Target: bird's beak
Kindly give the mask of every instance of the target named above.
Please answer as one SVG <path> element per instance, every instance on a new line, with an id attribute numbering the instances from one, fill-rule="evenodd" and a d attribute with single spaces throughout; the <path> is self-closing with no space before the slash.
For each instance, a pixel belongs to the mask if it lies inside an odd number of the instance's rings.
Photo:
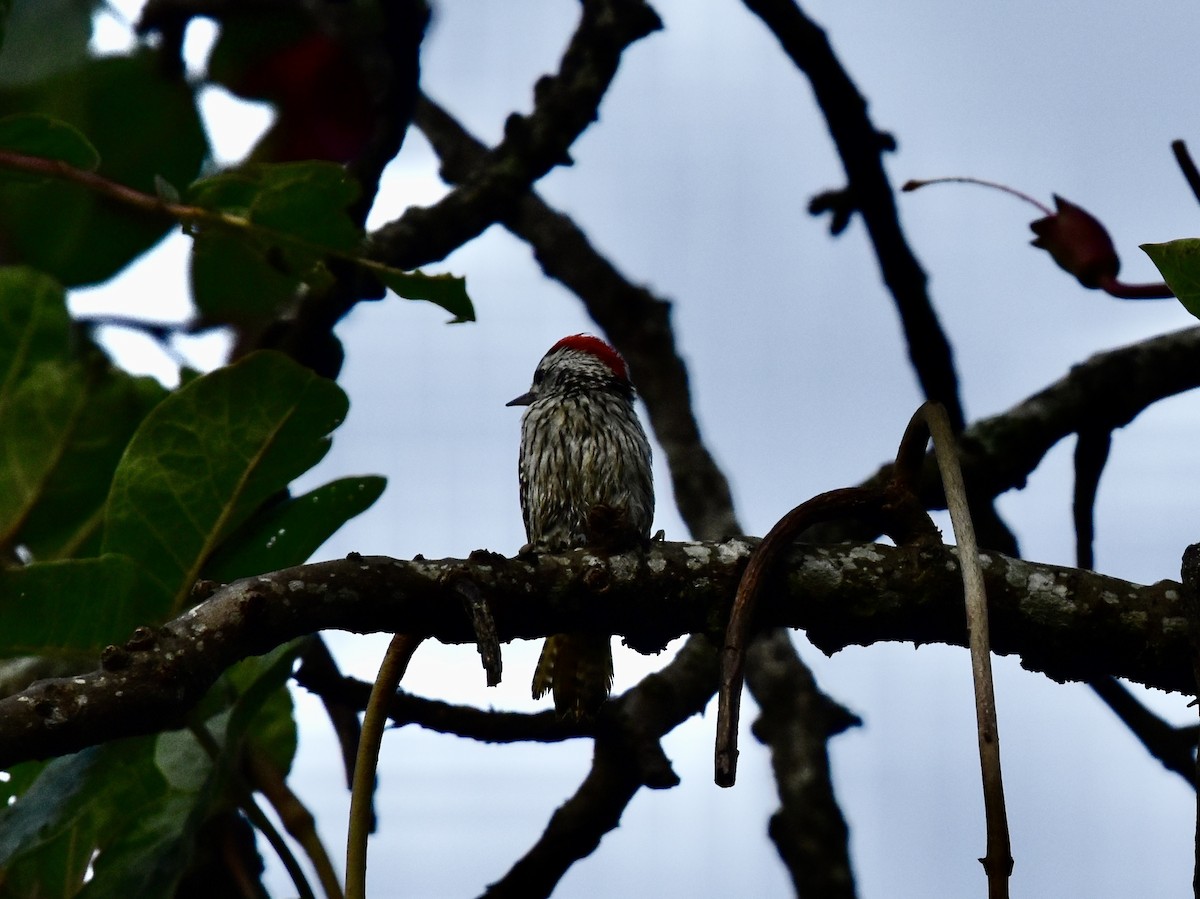
<path id="1" fill-rule="evenodd" d="M 536 398 L 533 392 L 530 391 L 515 398 L 507 403 L 506 406 L 529 406 Z"/>

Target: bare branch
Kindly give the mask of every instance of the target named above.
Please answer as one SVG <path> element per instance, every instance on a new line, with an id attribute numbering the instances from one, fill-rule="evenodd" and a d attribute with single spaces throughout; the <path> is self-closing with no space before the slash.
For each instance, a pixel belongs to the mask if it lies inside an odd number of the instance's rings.
<path id="1" fill-rule="evenodd" d="M 701 639 L 689 640 L 668 665 L 604 707 L 601 713 L 592 768 L 578 790 L 555 812 L 541 838 L 500 881 L 490 886 L 484 895 L 489 899 L 547 897 L 571 864 L 595 850 L 604 834 L 616 827 L 626 806 L 640 787 L 665 788 L 679 783 L 657 740 L 705 707 L 712 695 L 716 676 L 716 649 Z"/>
<path id="2" fill-rule="evenodd" d="M 785 631 L 776 631 L 751 645 L 747 660 L 747 683 L 763 711 L 753 726 L 755 736 L 770 747 L 782 808 L 772 816 L 768 830 L 796 886 L 797 896 L 851 899 L 856 895 L 848 847 L 848 830 L 834 797 L 826 744 L 829 738 L 861 723 L 857 717 L 819 691 L 810 671 L 799 661 Z"/>
<path id="3" fill-rule="evenodd" d="M 504 141 L 488 154 L 487 161 L 456 189 L 432 207 L 410 207 L 401 218 L 379 228 L 369 239 L 370 253 L 377 259 L 408 270 L 439 260 L 480 233 L 506 213 L 530 186 L 554 167 L 570 163 L 569 146 L 597 116 L 597 110 L 617 70 L 622 53 L 630 44 L 662 27 L 657 14 L 641 0 L 583 0 L 581 21 L 565 52 L 559 72 L 541 79 L 535 87 L 535 111 L 528 116 L 511 115 L 506 124 Z"/>
<path id="4" fill-rule="evenodd" d="M 882 153 L 895 147 L 893 138 L 877 130 L 868 115 L 867 104 L 835 54 L 824 31 L 808 17 L 793 0 L 744 0 L 746 7 L 766 24 L 791 60 L 808 77 L 845 169 L 848 185 L 839 195 L 862 217 L 878 258 L 882 276 L 893 296 L 904 328 L 910 359 L 926 397 L 944 404 L 956 431 L 963 429 L 964 419 L 951 347 L 942 329 L 926 289 L 927 278 L 900 228 L 893 190 L 882 162 Z"/>

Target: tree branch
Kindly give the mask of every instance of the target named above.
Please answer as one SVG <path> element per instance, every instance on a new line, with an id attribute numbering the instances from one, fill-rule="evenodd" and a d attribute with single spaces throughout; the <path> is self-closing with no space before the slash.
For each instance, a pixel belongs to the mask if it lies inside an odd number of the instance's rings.
<path id="1" fill-rule="evenodd" d="M 469 578 L 491 599 L 500 640 L 534 638 L 565 631 L 620 634 L 635 650 L 651 652 L 684 633 L 719 632 L 754 541 L 745 539 L 716 544 L 661 543 L 646 552 L 602 557 L 585 550 L 530 560 L 478 554 L 467 560 L 411 561 L 358 557 L 293 568 L 229 584 L 199 606 L 157 629 L 141 628 L 124 648 L 108 647 L 100 669 L 75 677 L 44 681 L 0 702 L 0 766 L 71 752 L 99 742 L 181 726 L 187 711 L 229 665 L 301 635 L 332 628 L 357 632 L 403 632 L 455 643 L 475 640 L 470 621 L 453 583 Z M 1059 680 L 1089 680 L 1106 673 L 1167 690 L 1191 691 L 1192 675 L 1186 623 L 1179 585 L 1167 580 L 1146 588 L 1094 573 L 1021 561 L 993 554 L 984 556 L 995 652 L 1020 654 L 1024 666 Z M 962 646 L 966 638 L 956 560 L 952 550 L 867 546 L 799 547 L 785 565 L 786 578 L 759 606 L 758 625 L 800 628 L 825 652 L 883 641 L 940 642 Z"/>
<path id="2" fill-rule="evenodd" d="M 849 186 L 839 194 L 850 208 L 860 213 L 874 247 L 884 281 L 893 295 L 903 326 L 910 358 L 926 398 L 943 403 L 957 432 L 963 428 L 965 418 L 960 400 L 952 351 L 926 290 L 927 279 L 900 226 L 892 187 L 882 162 L 882 152 L 895 148 L 893 138 L 876 130 L 867 112 L 867 104 L 835 54 L 824 31 L 808 17 L 793 0 L 744 0 L 745 6 L 771 30 L 790 59 L 808 77 L 843 164 Z"/>
<path id="3" fill-rule="evenodd" d="M 665 788 L 679 783 L 658 742 L 659 738 L 704 709 L 712 695 L 717 665 L 715 648 L 702 639 L 689 640 L 669 664 L 605 706 L 599 718 L 592 769 L 576 792 L 555 812 L 541 838 L 500 881 L 490 886 L 484 895 L 489 899 L 547 897 L 571 864 L 595 850 L 604 834 L 616 827 L 626 806 L 640 787 Z"/>
<path id="4" fill-rule="evenodd" d="M 848 851 L 848 830 L 833 793 L 827 746 L 827 739 L 861 723 L 859 718 L 820 692 L 810 671 L 798 659 L 786 632 L 777 630 L 750 645 L 747 660 L 747 682 L 762 710 L 752 729 L 756 737 L 770 748 L 782 806 L 771 818 L 768 831 L 793 880 L 797 896 L 851 899 L 856 895 L 852 867 Z"/>
<path id="5" fill-rule="evenodd" d="M 1142 411 L 1160 400 L 1200 387 L 1200 327 L 1192 327 L 1093 355 L 1075 366 L 1064 377 L 1002 413 L 973 423 L 960 437 L 961 460 L 968 494 L 977 501 L 1021 488 L 1049 450 L 1067 436 L 1098 427 L 1111 430 L 1128 424 Z M 803 538 L 813 542 L 867 541 L 879 535 L 852 522 L 819 526 L 806 532 Z M 945 498 L 938 479 L 933 454 L 927 455 L 919 485 L 919 498 L 926 509 L 945 509 Z M 885 483 L 891 478 L 893 466 L 889 462 L 859 486 Z"/>
<path id="6" fill-rule="evenodd" d="M 375 259 L 409 270 L 441 259 L 497 221 L 530 186 L 554 167 L 570 163 L 569 147 L 592 121 L 618 67 L 622 53 L 630 44 L 662 27 L 657 14 L 641 0 L 583 0 L 581 21 L 565 52 L 558 73 L 542 78 L 535 87 L 535 110 L 528 116 L 511 115 L 506 123 L 504 141 L 489 153 L 485 164 L 474 170 L 470 178 L 432 207 L 410 207 L 401 218 L 381 227 L 369 237 L 369 252 Z"/>

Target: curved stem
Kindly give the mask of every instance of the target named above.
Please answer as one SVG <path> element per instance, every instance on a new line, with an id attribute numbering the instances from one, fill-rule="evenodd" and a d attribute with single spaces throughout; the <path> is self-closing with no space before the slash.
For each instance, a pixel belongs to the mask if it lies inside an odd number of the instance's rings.
<path id="1" fill-rule="evenodd" d="M 990 655 L 987 603 L 983 572 L 966 495 L 955 437 L 945 410 L 937 403 L 926 403 L 916 412 L 928 426 L 945 491 L 959 557 L 964 589 L 975 695 L 978 737 L 982 773 L 987 834 L 987 854 L 981 861 L 987 874 L 991 899 L 1008 897 L 1008 881 L 1013 865 L 1001 773 L 998 730 Z"/>
<path id="2" fill-rule="evenodd" d="M 388 704 L 422 638 L 405 634 L 396 634 L 389 645 L 378 672 L 364 716 L 354 771 L 347 842 L 346 883 L 346 899 L 365 899 L 366 858 L 368 838 L 372 823 L 372 799 L 382 734 L 386 723 Z"/>
<path id="3" fill-rule="evenodd" d="M 970 184 L 996 190 L 1013 196 L 1033 206 L 1047 216 L 1055 215 L 1054 211 L 1030 195 L 1004 184 L 974 177 L 964 176 L 954 176 L 928 179 L 914 179 L 907 181 L 900 189 L 905 192 L 911 192 L 926 186 L 940 184 Z"/>

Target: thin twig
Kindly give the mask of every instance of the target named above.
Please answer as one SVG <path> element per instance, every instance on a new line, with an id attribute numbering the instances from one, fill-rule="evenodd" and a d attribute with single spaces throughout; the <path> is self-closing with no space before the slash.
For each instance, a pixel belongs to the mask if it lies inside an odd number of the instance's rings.
<path id="1" fill-rule="evenodd" d="M 403 676 L 409 662 L 423 638 L 406 634 L 395 634 L 383 658 L 365 712 L 354 774 L 347 841 L 346 899 L 366 899 L 366 864 L 368 836 L 372 826 L 372 803 L 380 745 L 387 718 L 388 702 Z"/>
<path id="2" fill-rule="evenodd" d="M 1198 201 L 1200 201 L 1200 172 L 1192 158 L 1183 139 L 1178 139 L 1171 142 L 1171 150 L 1189 187 Z"/>
<path id="3" fill-rule="evenodd" d="M 265 797 L 288 832 L 304 851 L 313 867 L 328 899 L 344 899 L 340 882 L 328 853 L 316 830 L 314 816 L 287 784 L 281 773 L 262 751 L 249 746 L 245 754 L 244 763 L 253 787 Z"/>
<path id="4" fill-rule="evenodd" d="M 252 792 L 239 771 L 232 765 L 226 765 L 223 773 L 227 774 L 238 795 L 239 806 L 248 819 L 264 836 L 272 847 L 291 878 L 301 899 L 317 899 L 297 860 L 282 836 L 255 802 Z M 189 729 L 215 766 L 224 765 L 222 749 L 203 723 L 197 721 L 190 724 Z"/>

